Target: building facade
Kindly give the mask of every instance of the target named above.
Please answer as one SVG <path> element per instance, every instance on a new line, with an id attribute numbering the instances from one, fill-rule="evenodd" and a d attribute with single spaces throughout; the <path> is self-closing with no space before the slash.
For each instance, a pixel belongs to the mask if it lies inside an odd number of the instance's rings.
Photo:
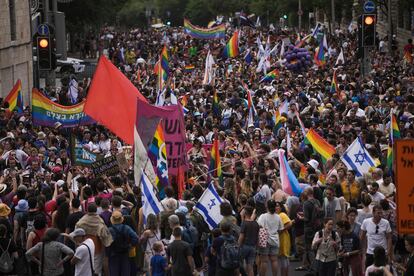
<path id="1" fill-rule="evenodd" d="M 20 79 L 22 84 L 22 88 L 23 100 L 25 105 L 29 104 L 30 95 L 33 83 L 32 43 L 30 25 L 30 9 L 28 0 L 0 0 L 0 61 L 0 97 L 5 98 L 10 91 L 17 80 Z"/>

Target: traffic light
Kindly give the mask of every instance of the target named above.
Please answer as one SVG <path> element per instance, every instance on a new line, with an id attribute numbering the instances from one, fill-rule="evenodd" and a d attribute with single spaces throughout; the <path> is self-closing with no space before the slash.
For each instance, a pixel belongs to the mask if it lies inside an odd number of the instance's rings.
<path id="1" fill-rule="evenodd" d="M 38 36 L 37 39 L 37 53 L 39 70 L 51 70 L 52 68 L 52 51 L 51 47 L 52 47 L 51 43 L 50 38 L 49 36 Z"/>
<path id="2" fill-rule="evenodd" d="M 376 28 L 376 15 L 374 14 L 363 14 L 362 19 L 362 46 L 365 47 L 373 47 L 375 46 Z"/>

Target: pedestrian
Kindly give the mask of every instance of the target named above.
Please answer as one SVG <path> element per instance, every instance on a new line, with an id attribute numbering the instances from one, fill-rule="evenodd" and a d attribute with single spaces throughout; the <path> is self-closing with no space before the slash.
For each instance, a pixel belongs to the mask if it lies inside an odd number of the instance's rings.
<path id="1" fill-rule="evenodd" d="M 214 240 L 214 243 L 211 248 L 212 254 L 217 257 L 216 276 L 233 275 L 238 275 L 240 266 L 240 253 L 239 248 L 237 242 L 235 238 L 231 233 L 232 229 L 232 222 L 224 222 L 220 224 L 221 235 L 218 238 Z"/>
<path id="2" fill-rule="evenodd" d="M 373 264 L 367 267 L 365 273 L 366 276 L 373 275 L 377 275 L 392 276 L 391 269 L 390 265 L 387 264 L 387 257 L 386 252 L 384 248 L 380 246 L 378 246 L 374 248 L 373 253 Z"/>
<path id="3" fill-rule="evenodd" d="M 150 275 L 155 276 L 164 276 L 167 268 L 168 266 L 166 258 L 162 255 L 164 251 L 164 246 L 162 242 L 158 241 L 153 244 L 152 249 L 154 253 L 154 254 L 151 258 L 150 263 L 151 263 L 150 267 L 151 267 L 150 271 Z"/>
<path id="4" fill-rule="evenodd" d="M 156 242 L 161 240 L 161 234 L 158 225 L 157 217 L 153 214 L 149 214 L 146 219 L 146 228 L 143 233 L 142 233 L 140 238 L 140 242 L 145 251 L 144 264 L 143 270 L 145 271 L 149 271 L 151 258 L 154 254 L 153 246 Z"/>
<path id="5" fill-rule="evenodd" d="M 254 218 L 255 215 L 253 207 L 247 205 L 244 209 L 244 214 L 242 220 L 240 233 L 238 241 L 240 248 L 240 252 L 242 264 L 248 276 L 253 276 L 254 274 L 253 270 L 253 266 L 256 256 L 256 247 L 258 240 L 259 229 L 259 225 Z"/>
<path id="6" fill-rule="evenodd" d="M 39 274 L 44 275 L 56 276 L 61 275 L 64 271 L 63 264 L 68 261 L 72 258 L 74 254 L 73 250 L 68 247 L 62 243 L 57 241 L 60 235 L 60 231 L 55 228 L 49 228 L 46 232 L 41 242 L 37 244 L 26 252 L 26 257 L 30 260 L 32 260 L 39 265 Z M 62 260 L 62 254 L 66 255 Z"/>
<path id="7" fill-rule="evenodd" d="M 362 269 L 360 241 L 359 236 L 354 232 L 352 231 L 352 227 L 349 221 L 345 220 L 340 220 L 342 221 L 337 222 L 337 228 L 341 238 L 341 248 L 337 256 L 343 258 L 342 263 L 342 268 L 345 275 L 349 275 L 349 272 L 352 271 L 352 275 L 359 276 L 363 276 Z"/>
<path id="8" fill-rule="evenodd" d="M 362 253 L 365 254 L 365 267 L 368 267 L 373 264 L 374 255 L 374 249 L 377 247 L 382 247 L 387 254 L 389 261 L 392 261 L 393 256 L 392 247 L 392 230 L 390 224 L 387 220 L 382 218 L 383 212 L 383 208 L 379 205 L 375 205 L 373 208 L 373 217 L 364 220 L 361 226 L 361 232 L 360 237 L 362 245 Z"/>
<path id="9" fill-rule="evenodd" d="M 0 271 L 1 275 L 11 275 L 15 274 L 16 267 L 15 266 L 15 261 L 18 257 L 17 247 L 15 241 L 11 238 L 11 234 L 7 232 L 7 228 L 4 224 L 0 224 Z"/>
<path id="10" fill-rule="evenodd" d="M 192 255 L 192 251 L 190 245 L 186 242 L 182 240 L 182 229 L 179 227 L 175 227 L 172 231 L 174 238 L 174 240 L 168 245 L 167 250 L 167 259 L 169 264 L 169 268 L 171 272 L 171 276 L 192 276 L 194 271 L 194 263 Z"/>
<path id="11" fill-rule="evenodd" d="M 333 230 L 333 218 L 326 217 L 324 221 L 324 228 L 321 230 L 315 233 L 314 238 L 312 244 L 312 249 L 316 251 L 316 270 L 319 276 L 325 276 L 335 275 L 337 264 L 337 254 L 339 250 L 340 246 L 340 238 L 337 232 Z"/>
<path id="12" fill-rule="evenodd" d="M 95 247 L 94 262 L 95 273 L 101 276 L 102 271 L 105 253 L 103 248 L 110 246 L 113 241 L 111 233 L 100 216 L 96 213 L 97 211 L 97 207 L 95 203 L 89 203 L 87 212 L 76 224 L 76 228 L 81 228 L 85 230 L 87 237 L 93 239 Z"/>
<path id="13" fill-rule="evenodd" d="M 292 223 L 290 219 L 287 214 L 286 206 L 281 202 L 276 202 L 276 213 L 279 215 L 283 225 L 283 231 L 279 235 L 280 242 L 279 255 L 279 264 L 281 273 L 281 276 L 288 276 L 289 272 L 289 260 L 291 249 L 291 240 L 289 232 L 292 226 Z"/>
<path id="14" fill-rule="evenodd" d="M 120 211 L 113 211 L 112 215 L 110 220 L 112 225 L 109 229 L 112 236 L 113 241 L 106 251 L 109 260 L 109 271 L 111 276 L 116 276 L 129 275 L 131 267 L 129 261 L 129 250 L 138 243 L 138 237 L 136 233 L 127 225 L 123 224 L 124 218 Z"/>
<path id="15" fill-rule="evenodd" d="M 257 221 L 259 225 L 267 231 L 268 236 L 267 243 L 266 247 L 259 247 L 258 252 L 260 265 L 258 265 L 259 270 L 259 274 L 262 276 L 266 275 L 267 268 L 269 263 L 271 264 L 272 274 L 277 276 L 278 270 L 278 265 L 277 261 L 279 252 L 280 241 L 279 240 L 279 235 L 282 231 L 284 229 L 283 224 L 278 214 L 276 214 L 276 202 L 271 198 L 267 203 L 267 213 L 261 214 Z"/>
<path id="16" fill-rule="evenodd" d="M 74 255 L 71 260 L 71 264 L 75 266 L 75 276 L 91 275 L 95 275 L 93 263 L 95 250 L 95 246 L 93 240 L 89 238 L 87 238 L 86 233 L 82 228 L 77 228 L 67 236 L 71 238 L 76 245 L 76 250 Z"/>

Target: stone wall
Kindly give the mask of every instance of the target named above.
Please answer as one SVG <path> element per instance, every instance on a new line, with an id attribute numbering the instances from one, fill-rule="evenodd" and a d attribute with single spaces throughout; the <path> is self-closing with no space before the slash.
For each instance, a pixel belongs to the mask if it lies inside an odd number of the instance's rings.
<path id="1" fill-rule="evenodd" d="M 29 1 L 23 0 L 14 0 L 15 6 L 16 28 L 16 39 L 12 42 L 11 36 L 9 5 L 11 0 L 0 0 L 0 30 L 0 97 L 5 98 L 10 91 L 16 81 L 20 79 L 22 83 L 22 89 L 24 104 L 27 105 L 29 104 L 31 90 L 33 86 L 32 44 L 31 37 L 30 28 Z"/>

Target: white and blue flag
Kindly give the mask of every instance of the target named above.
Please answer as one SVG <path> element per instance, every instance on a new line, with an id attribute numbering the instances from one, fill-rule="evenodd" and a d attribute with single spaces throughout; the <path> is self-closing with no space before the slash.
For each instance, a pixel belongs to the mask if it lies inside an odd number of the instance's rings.
<path id="1" fill-rule="evenodd" d="M 208 188 L 203 193 L 195 207 L 196 207 L 197 211 L 201 214 L 211 230 L 217 228 L 223 217 L 220 213 L 220 205 L 223 201 L 218 194 L 213 184 L 209 184 Z"/>
<path id="2" fill-rule="evenodd" d="M 142 207 L 143 211 L 144 223 L 144 225 L 149 214 L 153 214 L 158 215 L 161 211 L 165 210 L 156 195 L 157 193 L 155 190 L 155 188 L 150 181 L 142 169 L 141 170 L 141 181 L 140 185 L 142 196 Z"/>
<path id="3" fill-rule="evenodd" d="M 72 104 L 76 104 L 78 100 L 78 96 L 79 92 L 78 83 L 75 78 L 71 77 L 69 84 L 68 92 L 70 99 L 70 100 Z"/>
<path id="4" fill-rule="evenodd" d="M 364 175 L 362 174 L 369 172 L 370 168 L 377 166 L 376 162 L 370 155 L 363 145 L 361 141 L 360 136 L 354 140 L 354 141 L 348 148 L 341 158 L 341 161 L 346 165 L 349 170 L 353 170 L 358 178 Z"/>

